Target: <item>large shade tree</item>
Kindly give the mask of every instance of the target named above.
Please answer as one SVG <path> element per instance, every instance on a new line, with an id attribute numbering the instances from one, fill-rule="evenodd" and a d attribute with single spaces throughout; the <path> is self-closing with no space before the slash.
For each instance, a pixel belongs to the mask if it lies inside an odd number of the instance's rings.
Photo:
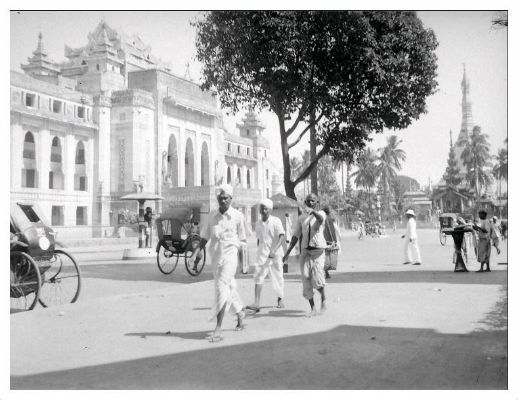
<path id="1" fill-rule="evenodd" d="M 274 112 L 279 122 L 280 147 L 283 161 L 285 190 L 289 197 L 295 198 L 295 186 L 306 179 L 324 154 L 339 160 L 353 160 L 363 148 L 371 132 L 380 132 L 385 128 L 402 130 L 426 111 L 425 99 L 436 89 L 437 58 L 434 52 L 438 45 L 434 33 L 425 28 L 415 12 L 357 11 L 324 12 L 314 11 L 298 12 L 290 11 L 217 11 L 204 14 L 195 24 L 196 30 L 197 59 L 202 63 L 202 88 L 216 90 L 223 106 L 236 113 L 243 107 Z M 295 179 L 291 176 L 289 151 L 311 132 L 318 150 L 307 167 Z"/>

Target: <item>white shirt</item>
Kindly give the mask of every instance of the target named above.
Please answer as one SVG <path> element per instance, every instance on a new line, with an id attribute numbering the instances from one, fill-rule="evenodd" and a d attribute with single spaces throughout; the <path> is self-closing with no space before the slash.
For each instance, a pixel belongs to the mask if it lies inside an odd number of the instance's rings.
<path id="1" fill-rule="evenodd" d="M 223 215 L 217 208 L 209 213 L 208 220 L 201 230 L 200 236 L 210 242 L 208 250 L 212 258 L 221 256 L 228 249 L 232 247 L 240 247 L 242 241 L 246 240 L 247 234 L 244 215 L 231 206 Z"/>
<path id="2" fill-rule="evenodd" d="M 415 218 L 409 218 L 407 222 L 407 224 L 406 237 L 411 240 L 413 240 L 417 239 L 416 223 Z"/>
<path id="3" fill-rule="evenodd" d="M 259 242 L 259 246 L 257 252 L 257 261 L 258 265 L 264 264 L 267 260 L 271 250 L 272 244 L 276 242 L 279 236 L 285 234 L 285 231 L 279 218 L 274 216 L 270 215 L 267 221 L 259 220 L 256 224 L 256 236 Z M 279 247 L 275 253 L 275 256 L 282 257 L 282 246 Z"/>
<path id="4" fill-rule="evenodd" d="M 309 247 L 319 248 L 323 249 L 327 247 L 326 241 L 323 234 L 326 217 L 325 211 L 317 211 L 323 218 L 322 223 L 319 223 L 315 216 L 305 213 L 301 215 L 297 221 L 293 235 L 298 237 L 301 242 L 302 249 L 305 249 Z"/>

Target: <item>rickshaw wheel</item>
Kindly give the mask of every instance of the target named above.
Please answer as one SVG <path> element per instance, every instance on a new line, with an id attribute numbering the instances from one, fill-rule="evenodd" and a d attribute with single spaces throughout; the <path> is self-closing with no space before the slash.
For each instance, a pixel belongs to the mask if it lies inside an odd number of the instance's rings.
<path id="1" fill-rule="evenodd" d="M 159 269 L 162 273 L 167 275 L 172 273 L 176 268 L 178 264 L 179 258 L 179 253 L 169 250 L 164 242 L 160 242 L 159 249 L 157 253 L 157 264 Z"/>
<path id="2" fill-rule="evenodd" d="M 34 259 L 26 253 L 18 251 L 10 251 L 10 296 L 11 300 L 10 305 L 11 312 L 15 312 L 27 310 L 32 310 L 36 305 L 40 296 L 41 284 L 41 275 Z"/>
<path id="3" fill-rule="evenodd" d="M 49 266 L 42 269 L 43 275 L 42 284 L 39 301 L 43 307 L 66 304 L 75 302 L 79 296 L 81 287 L 81 275 L 79 267 L 74 258 L 68 253 L 62 250 L 54 250 Z"/>
<path id="4" fill-rule="evenodd" d="M 192 276 L 199 276 L 202 271 L 205 265 L 206 261 L 206 252 L 204 247 L 200 252 L 201 257 L 199 261 L 196 265 L 196 267 L 190 268 L 188 261 L 191 257 L 193 252 L 190 249 L 185 251 L 185 266 L 188 273 Z"/>
<path id="5" fill-rule="evenodd" d="M 442 246 L 444 246 L 446 242 L 446 235 L 441 228 L 440 233 L 440 242 Z"/>

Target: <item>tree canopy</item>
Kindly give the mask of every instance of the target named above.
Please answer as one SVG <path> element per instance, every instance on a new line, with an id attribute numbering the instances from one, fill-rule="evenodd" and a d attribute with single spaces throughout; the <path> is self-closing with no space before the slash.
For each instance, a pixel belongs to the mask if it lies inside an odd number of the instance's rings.
<path id="1" fill-rule="evenodd" d="M 294 189 L 296 185 L 306 179 L 321 157 L 328 154 L 335 159 L 352 161 L 363 148 L 371 132 L 381 132 L 385 129 L 403 129 L 427 110 L 425 100 L 436 88 L 437 57 L 434 52 L 438 44 L 432 31 L 423 27 L 415 12 L 397 11 L 344 11 L 336 12 L 314 11 L 217 11 L 208 13 L 194 24 L 197 30 L 197 58 L 202 64 L 202 88 L 216 90 L 222 105 L 235 113 L 242 107 L 272 111 L 278 118 L 286 194 L 295 199 Z M 316 158 L 295 178 L 291 176 L 289 150 L 303 139 L 313 126 L 316 130 L 316 138 L 319 148 Z"/>

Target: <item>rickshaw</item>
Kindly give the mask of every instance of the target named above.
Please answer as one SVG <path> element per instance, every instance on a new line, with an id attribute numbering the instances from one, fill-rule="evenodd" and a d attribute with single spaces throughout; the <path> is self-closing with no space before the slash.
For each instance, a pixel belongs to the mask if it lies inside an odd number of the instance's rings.
<path id="1" fill-rule="evenodd" d="M 10 218 L 10 288 L 11 312 L 15 312 L 33 309 L 38 302 L 44 307 L 69 303 L 73 303 L 78 299 L 81 287 L 81 276 L 79 266 L 72 256 L 64 250 L 56 249 L 56 234 L 45 220 L 41 211 L 36 205 L 27 203 L 12 203 Z"/>
<path id="2" fill-rule="evenodd" d="M 446 240 L 447 236 L 444 230 L 446 229 L 450 229 L 454 227 L 457 216 L 455 213 L 444 213 L 439 216 L 439 230 L 440 228 L 439 235 L 440 242 L 443 247 L 446 243 Z"/>
<path id="3" fill-rule="evenodd" d="M 198 276 L 202 271 L 205 265 L 206 259 L 206 252 L 204 247 L 200 252 L 196 260 L 191 267 L 188 262 L 193 252 L 200 244 L 201 239 L 199 235 L 199 221 L 194 218 L 192 209 L 184 208 L 173 208 L 165 211 L 156 221 L 158 236 L 158 242 L 156 247 L 158 268 L 162 273 L 167 275 L 172 273 L 176 269 L 180 257 L 184 258 L 186 270 L 192 276 Z"/>

